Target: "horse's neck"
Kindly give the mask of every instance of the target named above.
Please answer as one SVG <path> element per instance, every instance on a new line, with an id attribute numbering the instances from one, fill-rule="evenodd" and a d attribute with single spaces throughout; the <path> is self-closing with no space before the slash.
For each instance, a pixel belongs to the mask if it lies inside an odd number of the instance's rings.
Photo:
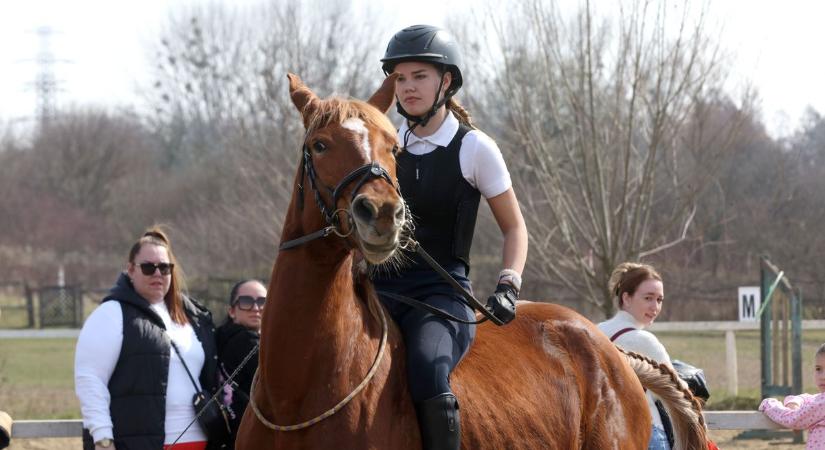
<path id="1" fill-rule="evenodd" d="M 334 376 L 336 372 L 371 362 L 374 357 L 374 344 L 365 330 L 379 327 L 368 316 L 367 307 L 356 295 L 352 272 L 353 257 L 350 252 L 339 252 L 340 257 L 324 257 L 316 251 L 324 242 L 317 242 L 279 253 L 273 270 L 269 298 L 262 335 L 261 364 L 269 386 L 276 390 L 283 388 L 283 392 L 271 392 L 276 396 L 294 396 L 296 392 L 305 392 L 301 387 L 308 389 L 321 381 L 326 389 L 337 389 L 333 384 L 340 379 L 344 390 L 350 386 L 346 377 Z M 338 239 L 332 236 L 323 239 Z"/>
<path id="2" fill-rule="evenodd" d="M 308 326 L 307 332 L 314 333 L 310 329 L 320 327 L 337 327 L 340 319 L 336 312 L 351 306 L 357 301 L 354 291 L 354 283 L 352 275 L 352 253 L 340 238 L 333 234 L 329 236 L 310 241 L 297 247 L 279 252 L 272 270 L 269 296 L 277 313 L 269 317 L 280 326 L 272 330 L 279 333 L 283 330 L 295 328 L 296 324 Z M 301 223 L 300 216 L 303 212 L 298 208 L 294 208 L 294 198 L 283 229 L 282 242 L 288 241 L 322 228 L 324 224 L 309 225 L 309 231 Z"/>

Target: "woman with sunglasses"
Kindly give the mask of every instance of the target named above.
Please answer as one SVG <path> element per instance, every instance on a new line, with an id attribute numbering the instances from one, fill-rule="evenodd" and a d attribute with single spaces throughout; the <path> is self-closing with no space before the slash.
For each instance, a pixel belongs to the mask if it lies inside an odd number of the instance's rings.
<path id="1" fill-rule="evenodd" d="M 176 440 L 175 450 L 202 450 L 207 448 L 207 436 L 196 420 L 193 400 L 196 388 L 186 369 L 199 384 L 198 388 L 213 394 L 217 389 L 217 354 L 214 336 L 215 329 L 209 311 L 186 296 L 184 276 L 177 263 L 168 238 L 161 228 L 151 227 L 133 244 L 128 256 L 126 270 L 120 274 L 115 285 L 85 322 L 77 342 L 75 362 L 75 387 L 80 403 L 84 429 L 84 449 L 165 449 Z M 210 448 L 219 448 L 219 443 L 210 443 Z"/>
<path id="2" fill-rule="evenodd" d="M 260 337 L 261 320 L 267 292 L 263 284 L 259 280 L 249 279 L 235 284 L 230 292 L 228 314 L 225 322 L 218 328 L 216 336 L 220 366 L 221 376 L 224 381 L 240 367 L 231 384 L 224 388 L 224 404 L 227 405 L 230 417 L 230 448 L 234 448 L 234 443 L 240 423 L 249 400 L 249 393 L 253 376 L 258 366 L 257 347 Z M 254 349 L 256 353 L 241 367 L 243 362 Z"/>

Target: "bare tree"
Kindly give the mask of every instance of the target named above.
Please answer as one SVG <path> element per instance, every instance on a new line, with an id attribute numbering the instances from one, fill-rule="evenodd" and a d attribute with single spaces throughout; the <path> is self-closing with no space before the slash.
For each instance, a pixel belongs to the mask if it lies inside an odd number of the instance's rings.
<path id="1" fill-rule="evenodd" d="M 65 264 L 67 280 L 83 279 L 88 284 L 99 286 L 97 274 L 110 273 L 122 261 L 121 246 L 120 238 L 124 229 L 135 227 L 126 211 L 137 211 L 139 206 L 133 199 L 142 197 L 132 192 L 133 180 L 139 180 L 135 184 L 151 182 L 146 170 L 154 156 L 149 136 L 136 116 L 127 112 L 116 112 L 90 107 L 77 107 L 64 110 L 46 126 L 36 127 L 27 138 L 10 136 L 2 144 L 3 150 L 0 154 L 0 225 L 4 231 L 0 242 L 12 255 L 25 256 L 13 258 L 5 264 L 10 271 L 29 275 L 30 281 L 43 280 L 53 283 L 58 264 Z"/>
<path id="2" fill-rule="evenodd" d="M 37 190 L 51 193 L 60 200 L 94 215 L 101 215 L 110 212 L 112 197 L 117 190 L 118 183 L 134 168 L 133 163 L 143 155 L 141 151 L 148 147 L 147 136 L 143 131 L 136 117 L 125 114 L 113 114 L 103 110 L 86 108 L 65 111 L 47 127 L 43 128 L 35 135 L 28 161 L 30 165 L 28 183 Z"/>
<path id="3" fill-rule="evenodd" d="M 205 270 L 228 272 L 246 270 L 237 261 L 256 267 L 270 264 L 279 238 L 283 213 L 289 201 L 296 164 L 299 160 L 302 125 L 287 94 L 286 72 L 298 73 L 318 91 L 327 95 L 337 92 L 363 98 L 382 80 L 377 60 L 379 51 L 374 45 L 382 31 L 380 26 L 364 27 L 363 23 L 382 24 L 369 10 L 356 11 L 350 1 L 305 1 L 289 0 L 264 3 L 244 10 L 223 5 L 183 10 L 171 18 L 156 53 L 156 81 L 149 96 L 154 109 L 148 120 L 162 142 L 167 167 L 186 173 L 187 204 L 175 213 L 180 226 L 187 229 L 184 238 L 186 245 L 205 258 L 196 258 L 195 265 L 202 261 Z"/>
<path id="4" fill-rule="evenodd" d="M 557 1 L 521 0 L 504 15 L 493 15 L 485 26 L 494 31 L 496 50 L 491 52 L 489 36 L 471 46 L 477 53 L 475 69 L 491 80 L 481 110 L 499 136 L 518 187 L 531 238 L 529 271 L 538 279 L 554 280 L 555 285 L 611 314 L 614 308 L 607 283 L 611 270 L 622 261 L 652 257 L 683 242 L 688 236 L 702 193 L 714 180 L 715 164 L 725 156 L 741 119 L 737 113 L 748 107 L 747 96 L 725 123 L 712 122 L 706 107 L 718 103 L 725 75 L 722 52 L 711 37 L 704 10 L 662 2 L 624 1 L 611 16 L 599 15 L 589 1 L 571 19 L 564 20 Z"/>

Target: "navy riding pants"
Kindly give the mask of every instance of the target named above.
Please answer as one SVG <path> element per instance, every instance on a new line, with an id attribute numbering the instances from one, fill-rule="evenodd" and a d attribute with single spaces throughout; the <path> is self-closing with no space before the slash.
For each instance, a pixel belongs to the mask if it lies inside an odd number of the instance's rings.
<path id="1" fill-rule="evenodd" d="M 451 391 L 449 383 L 450 374 L 469 348 L 475 336 L 476 325 L 458 323 L 437 317 L 428 312 L 382 296 L 381 300 L 400 329 L 406 346 L 408 380 L 411 396 L 414 402 L 420 402 Z M 475 315 L 471 308 L 464 304 L 461 297 L 434 272 L 428 271 L 423 273 L 405 274 L 405 278 L 388 281 L 376 281 L 376 289 L 388 291 L 407 296 L 436 307 L 464 320 L 475 320 Z M 453 277 L 469 291 L 471 290 L 469 281 L 461 272 L 451 271 Z"/>

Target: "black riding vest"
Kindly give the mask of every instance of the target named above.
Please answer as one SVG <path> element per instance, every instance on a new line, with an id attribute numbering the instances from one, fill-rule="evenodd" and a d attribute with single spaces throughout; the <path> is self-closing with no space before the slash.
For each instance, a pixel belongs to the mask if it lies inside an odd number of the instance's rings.
<path id="1" fill-rule="evenodd" d="M 438 147 L 430 153 L 418 156 L 404 151 L 397 157 L 397 175 L 403 197 L 409 205 L 415 226 L 415 238 L 430 255 L 443 266 L 454 266 L 460 262 L 470 271 L 470 252 L 481 193 L 466 181 L 461 171 L 459 156 L 463 137 L 472 129 L 460 123 L 457 133 L 446 147 Z M 431 267 L 415 254 L 412 269 L 428 269 Z"/>
<path id="2" fill-rule="evenodd" d="M 162 449 L 165 437 L 165 418 L 166 394 L 171 346 L 162 319 L 149 307 L 149 303 L 137 294 L 126 276 L 122 273 L 116 285 L 103 301 L 120 301 L 123 317 L 123 342 L 117 363 L 108 384 L 108 388 L 111 396 L 110 407 L 115 447 L 119 450 Z M 199 378 L 202 387 L 212 393 L 217 389 L 217 353 L 211 316 L 207 309 L 184 297 L 184 310 L 204 350 L 205 362 Z M 90 437 L 85 433 L 84 448 L 93 448 Z"/>

